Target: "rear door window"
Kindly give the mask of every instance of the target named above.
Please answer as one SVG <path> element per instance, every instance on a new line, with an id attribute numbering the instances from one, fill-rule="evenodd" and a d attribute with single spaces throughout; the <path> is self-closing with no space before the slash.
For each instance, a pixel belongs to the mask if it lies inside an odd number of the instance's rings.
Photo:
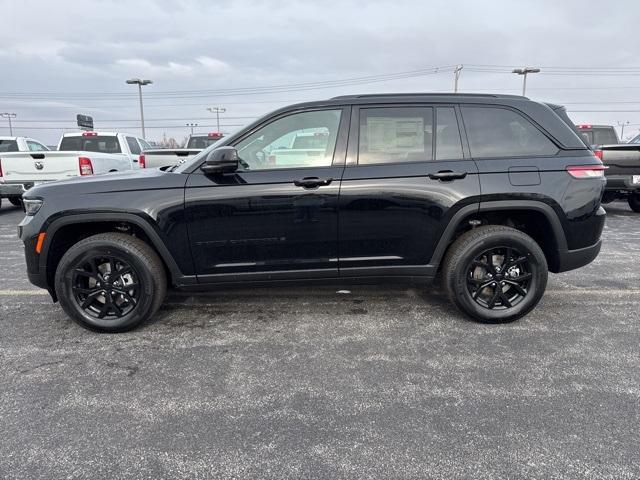
<path id="1" fill-rule="evenodd" d="M 462 113 L 467 134 L 471 155 L 476 158 L 490 158 L 532 156 L 544 156 L 555 155 L 558 151 L 558 147 L 536 127 L 522 115 L 510 109 L 496 107 L 462 106 Z"/>
<path id="2" fill-rule="evenodd" d="M 126 140 L 129 147 L 130 152 L 135 155 L 139 154 L 141 153 L 141 149 L 136 139 L 132 137 L 126 137 Z"/>
<path id="3" fill-rule="evenodd" d="M 117 136 L 95 135 L 88 135 L 86 136 L 71 136 L 63 138 L 60 144 L 59 151 L 86 151 L 104 153 L 122 153 L 122 152 Z"/>
<path id="4" fill-rule="evenodd" d="M 360 110 L 360 119 L 358 161 L 360 165 L 429 161 L 433 159 L 433 109 L 429 107 L 383 107 L 379 108 L 367 108 Z"/>

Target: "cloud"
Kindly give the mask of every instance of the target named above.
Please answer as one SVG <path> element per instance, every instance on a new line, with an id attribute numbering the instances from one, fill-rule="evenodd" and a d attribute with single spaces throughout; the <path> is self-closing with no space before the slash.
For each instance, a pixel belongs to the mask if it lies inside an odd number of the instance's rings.
<path id="1" fill-rule="evenodd" d="M 110 113 L 110 118 L 137 118 L 137 103 L 124 79 L 140 75 L 155 81 L 145 92 L 145 110 L 151 124 L 154 118 L 177 118 L 175 132 L 184 131 L 186 119 L 202 117 L 207 105 L 227 106 L 227 115 L 248 116 L 263 114 L 264 110 L 292 101 L 323 98 L 339 94 L 384 91 L 446 91 L 452 88 L 453 76 L 445 74 L 373 84 L 266 95 L 168 99 L 154 98 L 154 92 L 231 88 L 310 82 L 413 70 L 435 65 L 467 64 L 591 66 L 634 66 L 637 62 L 636 20 L 640 15 L 640 2 L 630 2 L 619 8 L 600 8 L 596 16 L 583 0 L 536 0 L 479 2 L 475 0 L 369 0 L 324 0 L 318 3 L 290 0 L 179 0 L 87 0 L 80 6 L 76 1 L 0 0 L 4 21 L 0 34 L 0 92 L 65 92 L 67 103 Z M 613 78 L 536 75 L 530 78 L 531 96 L 555 102 L 633 100 L 633 90 L 583 90 L 587 87 L 633 85 L 637 77 Z M 510 74 L 475 73 L 464 69 L 459 83 L 464 90 L 518 92 L 522 80 Z M 640 113 L 580 113 L 576 121 L 614 123 L 625 120 L 640 124 Z M 72 107 L 62 107 L 52 98 L 36 113 L 47 118 L 67 117 Z M 17 100 L 11 105 L 23 119 L 35 115 L 25 99 L 22 111 Z M 29 132 L 25 127 L 24 134 L 57 136 L 57 132 Z"/>

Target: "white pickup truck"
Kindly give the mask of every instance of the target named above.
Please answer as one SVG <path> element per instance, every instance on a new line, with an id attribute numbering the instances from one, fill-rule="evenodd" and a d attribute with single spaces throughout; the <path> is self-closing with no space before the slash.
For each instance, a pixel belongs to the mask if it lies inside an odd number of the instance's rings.
<path id="1" fill-rule="evenodd" d="M 223 134 L 216 132 L 201 134 L 191 134 L 186 143 L 185 148 L 177 149 L 166 149 L 160 148 L 144 150 L 144 154 L 147 168 L 156 168 L 175 165 L 179 163 L 182 163 L 191 157 L 199 153 L 204 149 L 215 143 L 223 137 Z"/>
<path id="2" fill-rule="evenodd" d="M 2 198 L 8 198 L 11 203 L 19 204 L 22 193 L 36 184 L 74 177 L 145 168 L 143 149 L 151 148 L 147 142 L 133 135 L 111 132 L 81 132 L 63 134 L 56 151 L 50 151 L 45 147 L 36 151 L 35 146 L 22 151 L 20 149 L 4 152 L 0 149 L 0 203 Z"/>

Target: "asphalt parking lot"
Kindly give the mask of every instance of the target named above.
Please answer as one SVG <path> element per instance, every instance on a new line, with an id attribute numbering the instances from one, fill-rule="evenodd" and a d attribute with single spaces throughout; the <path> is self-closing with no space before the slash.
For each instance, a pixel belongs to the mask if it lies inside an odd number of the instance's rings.
<path id="1" fill-rule="evenodd" d="M 0 478 L 496 478 L 640 478 L 640 406 L 640 217 L 622 203 L 609 204 L 603 251 L 593 264 L 580 270 L 550 277 L 547 293 L 538 308 L 527 317 L 511 325 L 481 325 L 462 318 L 437 292 L 409 288 L 349 287 L 351 294 L 337 293 L 340 287 L 268 290 L 223 291 L 216 294 L 171 294 L 155 321 L 134 332 L 114 336 L 89 333 L 67 319 L 60 308 L 27 282 L 21 245 L 14 232 L 23 212 L 5 204 L 0 211 L 0 433 Z"/>

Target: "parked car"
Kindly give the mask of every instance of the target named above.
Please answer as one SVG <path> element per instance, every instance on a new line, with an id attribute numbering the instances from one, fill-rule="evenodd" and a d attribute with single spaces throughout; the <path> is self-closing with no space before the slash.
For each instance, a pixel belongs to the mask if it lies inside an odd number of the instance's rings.
<path id="1" fill-rule="evenodd" d="M 189 136 L 185 146 L 185 148 L 190 149 L 203 149 L 207 148 L 222 139 L 225 136 L 219 132 L 211 132 L 209 133 L 204 133 L 192 134 Z"/>
<path id="2" fill-rule="evenodd" d="M 350 95 L 278 109 L 179 166 L 36 186 L 24 195 L 26 215 L 18 229 L 25 246 L 29 281 L 48 290 L 72 319 L 88 329 L 113 332 L 130 330 L 158 311 L 168 287 L 195 288 L 313 283 L 411 282 L 422 286 L 441 273 L 443 286 L 453 304 L 470 317 L 483 322 L 510 322 L 530 312 L 544 293 L 548 272 L 562 272 L 586 265 L 598 255 L 606 215 L 599 202 L 605 185 L 603 164 L 581 140 L 562 107 L 507 95 L 455 94 Z M 310 131 L 327 132 L 324 152 L 309 157 L 305 165 L 264 165 L 264 158 L 288 136 Z"/>
<path id="3" fill-rule="evenodd" d="M 177 149 L 159 148 L 145 149 L 143 153 L 144 154 L 147 168 L 156 168 L 176 165 L 185 162 L 194 156 L 223 138 L 222 134 L 215 132 L 206 134 L 191 134 L 188 139 L 184 148 Z"/>
<path id="4" fill-rule="evenodd" d="M 613 126 L 577 125 L 578 131 L 587 144 L 591 145 L 597 157 L 601 159 L 606 168 L 605 175 L 607 182 L 602 202 L 606 204 L 616 200 L 626 200 L 633 211 L 640 213 L 640 143 L 634 138 L 628 143 L 620 143 Z"/>
<path id="5" fill-rule="evenodd" d="M 34 152 L 47 151 L 50 149 L 40 142 L 31 138 L 25 137 L 16 137 L 0 136 L 0 205 L 1 207 L 3 197 L 15 206 L 21 205 L 21 190 L 15 185 L 9 184 L 5 184 L 5 180 L 2 168 L 2 156 L 7 156 L 4 154 L 19 152 Z"/>
<path id="6" fill-rule="evenodd" d="M 148 145 L 144 140 L 131 135 L 112 132 L 81 132 L 77 133 L 67 133 L 62 136 L 56 151 L 50 151 L 38 142 L 31 150 L 8 153 L 2 153 L 0 157 L 1 183 L 0 190 L 4 196 L 17 201 L 25 191 L 39 184 L 73 177 L 144 168 L 144 157 L 141 153 Z M 38 144 L 42 149 L 35 149 Z"/>
<path id="7" fill-rule="evenodd" d="M 617 133 L 614 126 L 605 125 L 578 124 L 580 125 L 576 125 L 581 136 L 587 144 L 592 146 L 618 144 L 620 143 Z"/>

